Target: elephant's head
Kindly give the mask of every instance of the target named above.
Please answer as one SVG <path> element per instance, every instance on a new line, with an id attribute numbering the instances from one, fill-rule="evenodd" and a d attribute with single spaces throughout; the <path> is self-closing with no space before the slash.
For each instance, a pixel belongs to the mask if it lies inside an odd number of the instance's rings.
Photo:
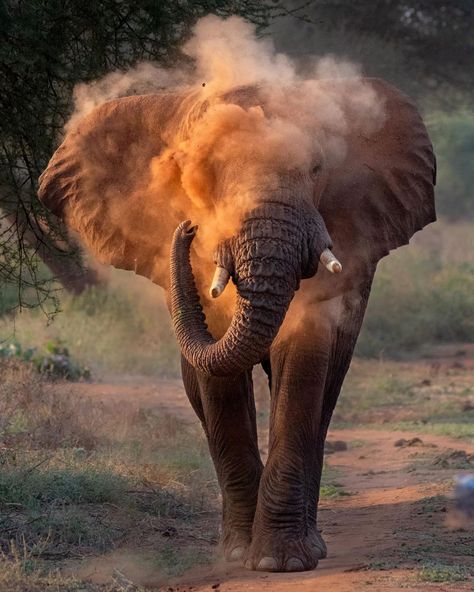
<path id="1" fill-rule="evenodd" d="M 223 337 L 216 341 L 207 329 L 193 275 L 189 252 L 196 230 L 189 220 L 181 223 L 175 231 L 171 252 L 171 304 L 174 327 L 183 354 L 193 366 L 206 373 L 216 375 L 237 374 L 253 366 L 263 358 L 275 337 L 301 279 L 312 277 L 316 272 L 320 259 L 330 272 L 341 272 L 342 266 L 331 252 L 332 244 L 323 219 L 307 195 L 274 191 L 244 215 L 237 234 L 220 243 L 215 254 L 216 273 L 210 287 L 211 297 L 218 297 L 223 290 L 228 279 L 232 278 L 237 288 L 237 302 L 231 323 Z"/>
<path id="2" fill-rule="evenodd" d="M 385 102 L 386 120 L 382 128 L 370 135 L 346 133 L 346 155 L 337 163 L 309 160 L 265 181 L 265 174 L 252 189 L 252 199 L 232 233 L 219 242 L 215 256 L 217 271 L 211 287 L 213 297 L 221 293 L 229 276 L 237 286 L 237 301 L 230 325 L 221 339 L 215 340 L 208 331 L 195 284 L 189 254 L 196 229 L 183 218 L 194 217 L 192 207 L 181 201 L 184 185 L 177 184 L 175 172 L 181 164 L 173 157 L 163 158 L 169 151 L 177 128 L 181 131 L 202 114 L 202 106 L 189 113 L 194 100 L 188 92 L 125 98 L 107 103 L 92 112 L 63 142 L 40 179 L 39 198 L 81 235 L 88 248 L 103 262 L 144 275 L 171 290 L 172 317 L 183 354 L 197 369 L 216 375 L 237 374 L 261 360 L 272 343 L 301 280 L 317 273 L 318 299 L 327 299 L 366 283 L 378 260 L 392 249 L 408 242 L 413 233 L 435 219 L 433 196 L 435 165 L 431 145 L 420 116 L 411 102 L 389 86 L 376 80 L 369 82 Z M 248 178 L 248 168 L 227 158 L 223 169 L 214 174 L 221 194 L 229 182 L 233 189 L 241 187 L 239 179 Z M 230 91 L 228 99 L 246 109 L 262 106 L 263 100 L 257 87 Z M 150 191 L 150 169 L 157 160 L 165 180 L 159 192 Z M 217 152 L 208 154 L 212 166 Z M 297 148 L 288 145 L 288 153 Z"/>

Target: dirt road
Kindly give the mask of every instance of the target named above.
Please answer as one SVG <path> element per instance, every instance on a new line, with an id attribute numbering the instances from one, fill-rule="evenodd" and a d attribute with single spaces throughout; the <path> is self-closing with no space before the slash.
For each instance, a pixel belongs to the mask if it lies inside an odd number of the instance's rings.
<path id="1" fill-rule="evenodd" d="M 452 525 L 452 502 L 450 498 L 454 476 L 462 467 L 463 453 L 452 455 L 452 451 L 461 450 L 467 455 L 474 454 L 474 445 L 452 438 L 378 429 L 331 430 L 329 440 L 345 441 L 347 449 L 327 455 L 328 469 L 334 473 L 338 488 L 334 497 L 324 499 L 321 504 L 320 525 L 328 546 L 328 556 L 313 573 L 277 574 L 249 572 L 239 566 L 218 561 L 191 571 L 168 582 L 165 590 L 180 592 L 191 591 L 253 592 L 264 590 L 275 592 L 327 590 L 333 592 L 413 590 L 460 591 L 474 589 L 474 580 L 466 580 L 464 569 L 469 570 L 474 554 L 473 531 L 458 523 Z M 131 383 L 83 385 L 84 394 L 108 402 L 134 399 L 138 405 L 156 407 L 191 422 L 195 420 L 179 381 L 164 381 L 152 384 L 146 380 L 134 379 Z M 266 433 L 261 433 L 261 451 L 266 454 Z M 153 585 L 149 578 L 144 584 Z"/>
<path id="2" fill-rule="evenodd" d="M 418 446 L 394 447 L 396 440 L 415 438 L 416 434 L 362 430 L 340 430 L 331 432 L 330 438 L 349 442 L 349 449 L 330 455 L 330 467 L 337 469 L 339 482 L 350 495 L 321 502 L 320 521 L 324 536 L 328 544 L 328 558 L 320 562 L 316 571 L 300 574 L 266 574 L 250 573 L 241 568 L 219 565 L 186 575 L 177 582 L 176 590 L 206 590 L 217 589 L 227 592 L 267 590 L 277 592 L 292 590 L 304 591 L 327 590 L 338 592 L 365 590 L 388 591 L 405 589 L 418 590 L 473 590 L 473 583 L 461 582 L 437 584 L 417 582 L 410 567 L 416 564 L 416 553 L 413 549 L 423 545 L 428 548 L 429 559 L 435 564 L 441 556 L 452 551 L 460 535 L 447 527 L 448 513 L 443 496 L 448 493 L 446 483 L 453 470 L 414 469 L 418 455 L 425 456 L 427 451 L 439 453 L 448 449 L 459 449 L 459 443 L 448 438 L 424 437 Z M 426 570 L 423 577 L 432 580 L 439 576 Z M 474 453 L 474 446 L 463 446 L 466 452 Z M 473 557 L 465 557 L 467 566 Z"/>

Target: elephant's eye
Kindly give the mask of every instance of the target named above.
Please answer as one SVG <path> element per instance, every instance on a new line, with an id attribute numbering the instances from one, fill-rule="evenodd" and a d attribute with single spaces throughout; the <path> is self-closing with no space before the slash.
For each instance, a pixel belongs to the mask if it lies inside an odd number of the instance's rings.
<path id="1" fill-rule="evenodd" d="M 313 175 L 317 175 L 320 171 L 322 167 L 321 168 L 321 164 L 318 164 L 313 167 L 311 172 L 312 172 Z"/>

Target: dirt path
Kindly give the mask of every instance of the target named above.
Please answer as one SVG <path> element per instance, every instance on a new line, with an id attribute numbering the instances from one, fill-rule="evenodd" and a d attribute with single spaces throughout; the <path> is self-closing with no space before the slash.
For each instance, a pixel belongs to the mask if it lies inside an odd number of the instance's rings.
<path id="1" fill-rule="evenodd" d="M 469 565 L 473 552 L 458 556 L 455 549 L 461 545 L 474 545 L 470 533 L 449 528 L 450 504 L 449 498 L 453 476 L 460 472 L 454 467 L 439 468 L 435 460 L 450 450 L 461 450 L 474 455 L 474 445 L 450 438 L 384 430 L 343 429 L 330 431 L 329 440 L 343 440 L 348 449 L 328 455 L 327 462 L 333 472 L 343 495 L 322 501 L 320 513 L 320 525 L 328 546 L 328 558 L 320 562 L 316 571 L 296 574 L 276 574 L 249 572 L 240 567 L 221 562 L 194 570 L 170 582 L 166 590 L 179 592 L 190 591 L 254 592 L 264 590 L 275 592 L 326 590 L 332 592 L 353 592 L 371 590 L 378 592 L 408 589 L 418 591 L 451 591 L 474 590 L 473 581 L 463 581 L 435 583 L 436 573 L 426 572 L 427 583 L 420 581 L 415 567 L 428 563 L 449 565 L 445 558 L 455 556 L 457 565 Z M 134 379 L 133 384 L 120 379 L 116 384 L 108 383 L 81 386 L 83 393 L 110 403 L 124 399 L 136 401 L 137 405 L 156 407 L 190 421 L 195 421 L 179 380 L 153 383 Z M 416 438 L 422 439 L 412 445 L 395 446 L 396 440 Z M 263 434 L 261 450 L 266 453 Z"/>
<path id="2" fill-rule="evenodd" d="M 415 438 L 416 434 L 349 429 L 331 431 L 329 439 L 343 440 L 349 444 L 348 450 L 332 454 L 329 458 L 329 466 L 337 470 L 337 480 L 351 495 L 321 502 L 320 521 L 329 551 L 328 558 L 320 562 L 316 571 L 300 574 L 266 574 L 250 573 L 241 568 L 219 565 L 185 576 L 176 582 L 176 590 L 211 590 L 213 585 L 226 592 L 269 590 L 276 592 L 291 590 L 306 591 L 324 590 L 339 592 L 364 590 L 387 591 L 406 589 L 408 584 L 411 590 L 472 590 L 472 582 L 457 582 L 453 584 L 422 583 L 414 581 L 412 572 L 399 567 L 390 569 L 392 563 L 397 563 L 401 550 L 421 540 L 443 541 L 449 546 L 454 534 L 447 528 L 445 506 L 438 511 L 435 507 L 423 511 L 423 501 L 429 506 L 437 496 L 447 493 L 446 481 L 453 475 L 453 470 L 417 469 L 412 467 L 418 457 L 428 454 L 438 454 L 447 449 L 460 449 L 460 443 L 453 439 L 423 435 L 421 446 L 394 447 L 395 440 Z M 469 453 L 474 453 L 474 445 L 462 445 L 462 449 Z M 380 566 L 386 568 L 382 571 L 370 568 Z"/>

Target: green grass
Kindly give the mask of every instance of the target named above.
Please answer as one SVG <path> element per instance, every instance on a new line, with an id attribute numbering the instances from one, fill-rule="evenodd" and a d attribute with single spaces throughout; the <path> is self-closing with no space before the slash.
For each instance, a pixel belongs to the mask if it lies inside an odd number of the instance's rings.
<path id="1" fill-rule="evenodd" d="M 414 579 L 420 582 L 433 583 L 451 583 L 469 580 L 474 572 L 464 565 L 448 564 L 436 561 L 431 561 L 425 560 L 426 562 L 422 567 L 417 569 L 416 574 Z M 382 571 L 400 569 L 404 564 L 403 559 L 382 559 L 369 562 L 368 567 L 369 570 L 378 570 Z"/>
<path id="2" fill-rule="evenodd" d="M 0 464 L 0 506 L 3 510 L 0 519 L 0 535 L 7 536 L 19 544 L 24 537 L 30 546 L 48 539 L 48 552 L 59 549 L 66 554 L 76 547 L 85 553 L 105 551 L 133 527 L 133 523 L 156 517 L 189 522 L 201 512 L 210 508 L 210 492 L 215 490 L 215 482 L 206 458 L 201 465 L 195 464 L 194 474 L 189 474 L 188 463 L 176 464 L 173 459 L 167 462 L 165 446 L 159 452 L 158 460 L 150 466 L 154 456 L 153 452 L 139 462 L 133 462 L 121 451 L 98 450 L 85 457 L 76 455 L 74 449 L 51 452 L 49 459 L 40 458 L 37 452 L 26 452 Z M 211 480 L 212 488 L 205 486 Z"/>
<path id="3" fill-rule="evenodd" d="M 0 475 L 0 504 L 17 503 L 30 510 L 39 510 L 50 503 L 65 505 L 73 504 L 104 503 L 117 503 L 123 496 L 123 491 L 131 485 L 125 478 L 112 472 L 95 468 L 82 468 L 74 467 L 45 469 L 43 465 L 35 469 L 35 466 L 27 467 L 2 468 Z"/>
<path id="4" fill-rule="evenodd" d="M 341 484 L 336 483 L 332 483 L 328 484 L 322 483 L 320 490 L 320 499 L 332 499 L 336 498 L 350 496 L 355 494 L 346 490 L 344 488 Z"/>
<path id="5" fill-rule="evenodd" d="M 188 471 L 189 463 L 178 464 L 173 461 L 150 465 L 153 454 L 129 466 L 127 457 L 114 451 L 98 450 L 85 457 L 76 455 L 73 449 L 55 451 L 47 462 L 40 464 L 37 452 L 27 451 L 0 465 L 0 536 L 15 541 L 17 546 L 24 544 L 33 556 L 54 558 L 102 553 L 112 549 L 116 543 L 139 527 L 142 535 L 155 539 L 155 555 L 166 567 L 166 573 L 173 574 L 197 563 L 207 561 L 211 549 L 187 548 L 189 539 L 180 545 L 180 562 L 173 560 L 167 539 L 157 536 L 156 531 L 140 525 L 166 520 L 166 524 L 174 524 L 175 531 L 179 533 L 184 523 L 188 532 L 197 516 L 210 510 L 210 489 L 204 485 L 209 479 L 207 462 L 197 467 L 191 476 Z M 159 453 L 160 459 L 167 461 L 164 447 Z M 214 492 L 216 479 L 211 477 Z"/>
<path id="6" fill-rule="evenodd" d="M 23 540 L 28 541 L 28 547 L 38 546 L 41 541 L 48 541 L 44 550 L 50 553 L 59 552 L 67 554 L 74 548 L 87 552 L 107 550 L 123 533 L 121 526 L 105 508 L 112 506 L 121 507 L 125 513 L 132 511 L 134 500 L 125 492 L 133 486 L 133 481 L 113 471 L 111 466 L 100 466 L 98 459 L 86 461 L 83 466 L 71 456 L 67 457 L 61 452 L 48 458 L 38 458 L 37 453 L 19 455 L 14 461 L 4 462 L 0 468 L 0 506 L 3 510 L 0 520 L 0 533 L 19 544 Z"/>
<path id="7" fill-rule="evenodd" d="M 471 423 L 455 422 L 421 423 L 417 420 L 400 422 L 368 423 L 335 422 L 331 425 L 335 429 L 353 428 L 392 431 L 404 431 L 413 433 L 428 434 L 451 437 L 468 442 L 474 442 L 474 427 Z"/>
<path id="8" fill-rule="evenodd" d="M 474 557 L 474 547 L 471 537 L 466 537 L 466 542 L 462 542 L 458 540 L 456 542 L 449 550 L 452 555 L 456 557 Z M 413 553 L 417 555 L 433 556 L 435 554 L 446 554 L 447 549 L 445 544 L 439 543 L 433 543 L 428 545 L 421 545 L 413 549 Z"/>
<path id="9" fill-rule="evenodd" d="M 395 569 L 401 566 L 401 561 L 396 559 L 389 559 L 391 560 L 384 559 L 374 560 L 369 562 L 366 568 L 370 570 L 383 571 Z"/>
<path id="10" fill-rule="evenodd" d="M 442 563 L 434 562 L 433 563 L 429 563 L 420 569 L 418 573 L 418 579 L 423 582 L 438 583 L 446 583 L 464 581 L 470 579 L 473 574 L 472 570 L 471 570 L 465 566 L 459 565 L 447 565 Z"/>
<path id="11" fill-rule="evenodd" d="M 320 499 L 334 499 L 353 495 L 353 493 L 346 490 L 342 484 L 338 480 L 341 472 L 337 469 L 330 465 L 330 458 L 324 460 L 320 491 Z"/>

